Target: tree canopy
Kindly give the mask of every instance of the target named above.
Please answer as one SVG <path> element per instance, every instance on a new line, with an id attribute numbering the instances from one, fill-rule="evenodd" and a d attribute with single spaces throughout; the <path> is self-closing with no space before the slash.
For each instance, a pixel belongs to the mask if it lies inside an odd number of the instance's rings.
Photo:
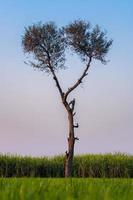
<path id="1" fill-rule="evenodd" d="M 37 68 L 43 71 L 50 72 L 52 67 L 53 71 L 54 70 L 60 69 L 65 67 L 64 62 L 65 64 L 65 49 L 68 47 L 82 58 L 83 61 L 88 61 L 88 58 L 93 58 L 99 60 L 103 63 L 106 63 L 105 57 L 108 52 L 110 47 L 112 44 L 112 40 L 108 40 L 106 36 L 106 32 L 102 31 L 98 25 L 93 28 L 92 29 L 90 23 L 82 20 L 76 20 L 65 27 L 57 28 L 54 22 L 50 22 L 43 24 L 42 23 L 34 24 L 25 29 L 25 33 L 22 40 L 22 45 L 25 53 L 33 54 L 34 60 L 29 63 L 35 68 Z"/>
<path id="2" fill-rule="evenodd" d="M 50 67 L 51 67 L 55 70 L 64 67 L 65 56 L 64 51 L 65 53 L 65 46 L 63 34 L 60 28 L 59 30 L 55 24 L 56 23 L 50 22 L 49 23 L 43 24 L 40 23 L 32 25 L 25 29 L 25 34 L 23 37 L 22 44 L 25 52 L 33 55 L 36 62 L 30 62 L 32 66 L 37 68 L 43 71 L 44 69 L 46 72 L 50 72 Z"/>

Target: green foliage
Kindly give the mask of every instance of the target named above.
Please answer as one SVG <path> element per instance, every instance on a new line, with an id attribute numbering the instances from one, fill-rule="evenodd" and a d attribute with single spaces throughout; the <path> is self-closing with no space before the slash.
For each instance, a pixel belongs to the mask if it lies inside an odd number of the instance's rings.
<path id="1" fill-rule="evenodd" d="M 49 200 L 82 200 L 80 199 L 87 200 L 104 200 L 102 199 L 109 200 L 131 200 L 133 196 L 133 180 L 131 179 L 79 179 L 75 178 L 69 179 L 70 178 L 64 179 L 55 179 L 25 178 L 20 179 L 18 178 L 13 178 L 11 179 L 0 179 L 0 199 L 3 200 L 32 200 L 30 199 L 37 200 L 41 199 L 40 200 L 44 199 Z"/>
<path id="2" fill-rule="evenodd" d="M 37 68 L 43 71 L 49 72 L 51 67 L 56 70 L 56 69 L 63 68 L 64 66 L 64 59 L 65 61 L 64 52 L 65 48 L 64 44 L 64 40 L 62 32 L 59 28 L 58 30 L 56 26 L 53 22 L 49 22 L 49 23 L 42 24 L 40 23 L 32 25 L 25 29 L 25 33 L 23 36 L 22 41 L 22 45 L 25 53 L 27 53 L 32 54 L 34 58 L 34 62 L 30 62 L 31 65 L 35 68 Z"/>
<path id="3" fill-rule="evenodd" d="M 85 60 L 89 57 L 90 59 L 90 57 L 94 59 L 100 60 L 102 63 L 106 63 L 105 57 L 109 50 L 111 46 L 113 41 L 112 40 L 108 40 L 106 36 L 106 32 L 102 31 L 98 25 L 96 25 L 92 30 L 90 25 L 91 24 L 82 20 L 76 20 L 64 28 L 64 31 L 66 35 L 66 39 L 68 46 L 70 46 L 76 53 L 80 55 L 83 60 Z"/>
<path id="4" fill-rule="evenodd" d="M 104 178 L 106 177 L 111 178 L 118 177 L 133 178 L 133 156 L 129 155 L 121 154 L 117 153 L 119 154 L 109 154 L 101 155 L 103 154 L 95 155 L 91 154 L 85 155 L 75 156 L 74 159 L 73 173 L 73 177 L 95 177 L 100 178 L 98 177 Z M 24 157 L 8 155 L 0 155 L 0 177 L 63 177 L 64 175 L 64 159 L 66 159 L 62 156 L 57 156 L 49 158 L 50 157 Z"/>

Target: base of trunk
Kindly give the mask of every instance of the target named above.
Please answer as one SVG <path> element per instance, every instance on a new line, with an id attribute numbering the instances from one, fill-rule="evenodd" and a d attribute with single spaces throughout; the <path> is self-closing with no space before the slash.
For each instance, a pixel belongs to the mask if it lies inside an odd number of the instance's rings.
<path id="1" fill-rule="evenodd" d="M 72 175 L 72 170 L 73 160 L 73 156 L 70 157 L 68 153 L 66 151 L 65 164 L 65 169 L 64 173 L 65 177 L 71 177 Z"/>

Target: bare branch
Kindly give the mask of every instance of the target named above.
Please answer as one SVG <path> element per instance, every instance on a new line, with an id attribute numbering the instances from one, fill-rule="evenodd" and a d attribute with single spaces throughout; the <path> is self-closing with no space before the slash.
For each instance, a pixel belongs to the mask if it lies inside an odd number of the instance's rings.
<path id="1" fill-rule="evenodd" d="M 79 138 L 77 137 L 73 138 L 76 140 L 79 140 Z"/>
<path id="2" fill-rule="evenodd" d="M 76 112 L 74 112 L 73 115 L 74 117 L 76 114 Z"/>
<path id="3" fill-rule="evenodd" d="M 61 98 L 63 99 L 64 95 L 64 94 L 61 87 L 58 79 L 53 68 L 50 68 L 50 69 L 52 73 L 54 81 L 55 80 L 57 88 L 58 88 Z"/>
<path id="4" fill-rule="evenodd" d="M 75 126 L 74 124 L 74 128 L 78 128 L 79 126 L 78 122 Z"/>
<path id="5" fill-rule="evenodd" d="M 74 85 L 68 89 L 68 90 L 64 95 L 64 99 L 66 100 L 69 94 L 82 83 L 83 78 L 89 74 L 87 72 L 90 66 L 90 65 L 92 58 L 91 56 L 89 59 L 89 61 L 83 73 Z"/>
<path id="6" fill-rule="evenodd" d="M 46 51 L 48 58 L 48 60 L 49 68 L 53 76 L 53 78 L 55 81 L 57 87 L 59 91 L 61 97 L 63 100 L 64 94 L 61 87 L 58 79 L 55 73 L 55 71 L 53 67 L 53 65 L 52 67 L 50 60 L 51 62 L 51 58 L 48 51 Z"/>

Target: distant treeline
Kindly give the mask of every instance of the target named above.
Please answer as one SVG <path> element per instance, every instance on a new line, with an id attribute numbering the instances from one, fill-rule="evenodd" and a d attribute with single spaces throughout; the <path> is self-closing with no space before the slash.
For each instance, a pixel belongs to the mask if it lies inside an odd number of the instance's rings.
<path id="1" fill-rule="evenodd" d="M 133 157 L 132 155 L 128 155 L 117 153 L 115 154 L 103 154 L 105 155 L 100 154 L 96 155 L 92 154 L 75 156 L 74 160 L 73 173 L 73 177 L 100 177 L 105 178 L 103 177 L 112 178 L 116 177 L 127 178 L 133 178 Z M 63 177 L 64 175 L 64 156 L 46 157 L 25 157 L 9 155 L 0 155 L 0 177 Z"/>

